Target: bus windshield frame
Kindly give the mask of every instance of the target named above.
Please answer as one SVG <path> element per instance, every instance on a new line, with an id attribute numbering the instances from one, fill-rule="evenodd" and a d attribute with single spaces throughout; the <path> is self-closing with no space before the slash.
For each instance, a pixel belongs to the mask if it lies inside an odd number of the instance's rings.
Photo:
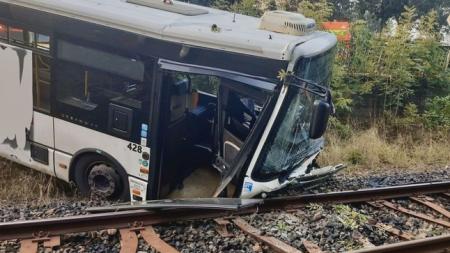
<path id="1" fill-rule="evenodd" d="M 252 172 L 252 179 L 263 182 L 286 178 L 295 170 L 307 159 L 321 150 L 323 146 L 324 142 L 323 138 L 314 140 L 309 137 L 310 122 L 312 117 L 314 103 L 316 100 L 331 101 L 329 85 L 330 86 L 332 66 L 332 60 L 334 56 L 334 48 L 324 53 L 310 58 L 300 58 L 296 65 L 295 72 L 287 76 L 285 82 L 288 88 L 283 104 L 278 113 L 277 118 L 266 141 L 256 164 L 257 169 Z"/>

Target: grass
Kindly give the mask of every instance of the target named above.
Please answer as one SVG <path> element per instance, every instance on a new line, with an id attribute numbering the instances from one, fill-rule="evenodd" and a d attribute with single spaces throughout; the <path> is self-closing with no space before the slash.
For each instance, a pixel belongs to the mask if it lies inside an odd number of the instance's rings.
<path id="1" fill-rule="evenodd" d="M 3 159 L 0 159 L 0 202 L 8 203 L 27 204 L 45 204 L 58 199 L 67 199 L 74 198 L 74 194 L 75 192 L 70 185 L 48 175 Z"/>
<path id="2" fill-rule="evenodd" d="M 331 130 L 327 135 L 325 149 L 322 153 L 319 159 L 319 164 L 324 165 L 344 163 L 348 166 L 347 173 L 355 173 L 362 174 L 379 172 L 381 173 L 386 170 L 399 172 L 406 171 L 424 171 L 439 168 L 441 169 L 450 165 L 450 134 L 425 132 L 411 132 L 397 135 L 396 137 L 389 137 L 380 133 L 381 131 L 374 127 L 367 130 L 361 130 L 343 136 L 339 132 Z"/>

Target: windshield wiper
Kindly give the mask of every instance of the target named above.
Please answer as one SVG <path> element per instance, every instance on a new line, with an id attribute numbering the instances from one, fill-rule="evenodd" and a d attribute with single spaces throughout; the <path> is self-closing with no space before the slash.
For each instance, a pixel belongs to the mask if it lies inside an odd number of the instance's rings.
<path id="1" fill-rule="evenodd" d="M 287 82 L 289 85 L 293 85 L 299 88 L 312 93 L 321 97 L 325 98 L 330 92 L 329 88 L 325 86 L 319 84 L 296 76 L 291 74 L 287 76 Z"/>

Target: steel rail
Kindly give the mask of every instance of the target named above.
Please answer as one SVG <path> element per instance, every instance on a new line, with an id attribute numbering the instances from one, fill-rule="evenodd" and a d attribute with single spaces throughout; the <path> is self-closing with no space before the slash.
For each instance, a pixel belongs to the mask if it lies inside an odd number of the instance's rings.
<path id="1" fill-rule="evenodd" d="M 172 222 L 223 217 L 284 209 L 293 209 L 305 206 L 311 203 L 348 204 L 385 199 L 407 197 L 420 194 L 442 193 L 450 190 L 450 181 L 444 181 L 442 182 L 417 184 L 368 189 L 361 190 L 315 194 L 301 195 L 293 197 L 283 197 L 268 199 L 264 200 L 264 203 L 256 207 L 247 208 L 237 211 L 210 210 L 194 209 L 171 209 L 158 211 L 138 210 L 92 214 L 67 217 L 0 223 L 0 241 L 16 239 L 28 239 L 43 236 L 51 236 L 108 229 L 120 229 L 133 227 L 133 223 L 142 226 L 147 226 Z"/>
<path id="2" fill-rule="evenodd" d="M 422 239 L 392 244 L 386 245 L 370 248 L 353 251 L 350 253 L 406 253 L 404 252 L 413 253 L 446 253 L 450 251 L 450 235 L 444 235 Z"/>
<path id="3" fill-rule="evenodd" d="M 311 203 L 319 203 L 324 204 L 328 203 L 333 204 L 341 204 L 350 203 L 367 202 L 388 199 L 400 198 L 424 194 L 429 194 L 445 192 L 450 192 L 450 180 L 437 182 L 415 184 L 374 188 L 363 189 L 352 191 L 345 191 L 304 195 L 276 198 L 266 199 L 262 207 L 272 209 L 286 209 L 293 208 L 293 209 L 304 206 Z"/>

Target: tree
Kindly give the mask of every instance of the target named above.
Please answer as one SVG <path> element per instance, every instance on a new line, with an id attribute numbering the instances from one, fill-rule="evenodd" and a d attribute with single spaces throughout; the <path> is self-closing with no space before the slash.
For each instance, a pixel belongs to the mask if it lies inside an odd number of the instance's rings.
<path id="1" fill-rule="evenodd" d="M 446 17 L 450 14 L 450 1 L 446 0 L 357 0 L 355 8 L 355 12 L 359 14 L 357 15 L 361 18 L 367 11 L 374 14 L 381 19 L 382 23 L 386 22 L 391 18 L 399 19 L 404 10 L 402 6 L 411 6 L 416 8 L 417 14 L 421 16 L 425 15 L 434 9 L 438 11 L 438 22 L 440 26 L 445 25 L 445 21 Z"/>
<path id="2" fill-rule="evenodd" d="M 298 11 L 307 17 L 309 17 L 315 19 L 317 24 L 320 24 L 324 22 L 329 20 L 329 19 L 333 14 L 333 10 L 334 12 L 333 6 L 326 0 L 318 0 L 314 1 L 310 0 L 303 0 L 299 2 L 298 7 Z"/>
<path id="3" fill-rule="evenodd" d="M 346 21 L 350 21 L 359 19 L 360 18 L 356 8 L 357 7 L 357 3 L 356 1 L 348 0 L 329 0 L 330 4 L 334 7 L 334 11 L 332 16 L 331 17 L 332 20 Z"/>
<path id="4" fill-rule="evenodd" d="M 269 0 L 268 4 L 267 5 L 267 10 L 268 10 L 272 11 L 277 9 L 277 5 L 275 0 Z"/>
<path id="5" fill-rule="evenodd" d="M 339 98 L 340 107 L 337 108 L 348 112 L 348 106 L 370 106 L 375 109 L 381 108 L 382 112 L 389 112 L 396 116 L 406 110 L 408 104 L 415 105 L 420 113 L 424 112 L 428 99 L 435 97 L 450 94 L 450 72 L 445 70 L 446 51 L 440 47 L 440 39 L 438 17 L 437 12 L 431 10 L 428 14 L 418 17 L 416 7 L 406 7 L 398 20 L 392 19 L 384 25 L 384 28 L 374 32 L 367 21 L 352 22 L 352 38 L 351 45 L 345 49 L 346 53 L 339 57 L 335 67 L 335 77 L 333 81 L 334 96 Z M 374 115 L 380 115 L 373 110 Z"/>
<path id="6" fill-rule="evenodd" d="M 211 5 L 211 7 L 222 10 L 230 11 L 231 9 L 231 3 L 227 0 L 214 0 Z"/>
<path id="7" fill-rule="evenodd" d="M 257 0 L 243 0 L 239 2 L 237 2 L 230 8 L 236 12 L 245 15 L 254 16 L 256 17 L 261 15 L 261 11 L 259 8 Z"/>

